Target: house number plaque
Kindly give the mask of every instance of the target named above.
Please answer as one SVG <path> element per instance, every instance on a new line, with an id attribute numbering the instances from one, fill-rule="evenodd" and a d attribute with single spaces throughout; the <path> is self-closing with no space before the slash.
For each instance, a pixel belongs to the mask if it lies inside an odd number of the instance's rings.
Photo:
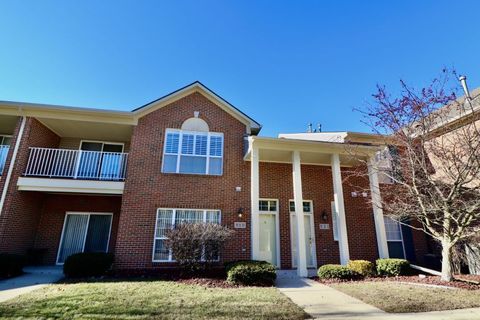
<path id="1" fill-rule="evenodd" d="M 246 222 L 234 222 L 234 228 L 239 229 L 245 229 L 246 227 Z"/>

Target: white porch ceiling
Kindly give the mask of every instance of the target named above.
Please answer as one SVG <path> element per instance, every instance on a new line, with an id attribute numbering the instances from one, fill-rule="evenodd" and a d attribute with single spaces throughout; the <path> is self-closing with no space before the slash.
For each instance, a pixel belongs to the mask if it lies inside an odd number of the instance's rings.
<path id="1" fill-rule="evenodd" d="M 132 133 L 133 127 L 132 125 L 126 125 L 110 123 L 91 122 L 87 121 L 68 120 L 45 118 L 36 118 L 42 123 L 61 137 L 78 138 L 94 140 L 117 141 L 130 141 Z"/>

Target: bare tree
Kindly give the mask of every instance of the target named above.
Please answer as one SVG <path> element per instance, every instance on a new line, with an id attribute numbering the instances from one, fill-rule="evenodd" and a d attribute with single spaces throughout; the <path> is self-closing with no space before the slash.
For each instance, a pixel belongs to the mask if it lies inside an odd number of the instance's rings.
<path id="1" fill-rule="evenodd" d="M 385 136 L 385 144 L 391 146 L 388 158 L 392 168 L 380 172 L 392 181 L 393 185 L 381 189 L 384 214 L 400 222 L 408 220 L 418 221 L 410 226 L 421 230 L 438 241 L 442 248 L 442 280 L 451 281 L 453 277 L 452 266 L 452 254 L 455 246 L 477 236 L 480 230 L 480 136 L 477 110 L 478 102 L 467 98 L 456 99 L 460 88 L 455 71 L 443 70 L 441 76 L 433 80 L 430 85 L 420 90 L 416 90 L 402 81 L 400 93 L 397 97 L 392 97 L 383 86 L 378 86 L 377 91 L 373 96 L 373 102 L 359 110 L 365 115 L 365 120 L 377 134 Z"/>

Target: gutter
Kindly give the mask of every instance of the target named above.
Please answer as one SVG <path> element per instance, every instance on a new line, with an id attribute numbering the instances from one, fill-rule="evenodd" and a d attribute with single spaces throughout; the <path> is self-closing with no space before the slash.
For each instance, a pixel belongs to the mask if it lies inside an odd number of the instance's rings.
<path id="1" fill-rule="evenodd" d="M 2 214 L 3 208 L 8 189 L 12 174 L 19 148 L 23 135 L 25 127 L 26 121 L 26 116 L 22 116 L 22 121 L 18 135 L 16 140 L 15 145 L 12 156 L 9 166 L 5 181 L 4 187 L 1 195 L 0 202 L 0 217 Z"/>

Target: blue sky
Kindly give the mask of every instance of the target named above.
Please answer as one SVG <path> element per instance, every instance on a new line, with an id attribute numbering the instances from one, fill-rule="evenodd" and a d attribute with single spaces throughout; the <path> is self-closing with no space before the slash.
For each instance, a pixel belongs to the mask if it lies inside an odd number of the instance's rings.
<path id="1" fill-rule="evenodd" d="M 398 79 L 402 78 L 415 86 L 422 86 L 439 73 L 443 66 L 454 67 L 459 73 L 468 75 L 470 88 L 480 86 L 480 48 L 478 20 L 480 1 L 190 1 L 3 1 L 0 6 L 0 100 L 24 101 L 112 109 L 130 110 L 196 80 L 202 82 L 263 125 L 262 135 L 274 136 L 280 132 L 303 132 L 308 122 L 322 123 L 324 131 L 370 131 L 360 121 L 362 116 L 351 109 L 366 104 L 378 83 L 391 87 L 393 92 L 398 89 Z"/>

